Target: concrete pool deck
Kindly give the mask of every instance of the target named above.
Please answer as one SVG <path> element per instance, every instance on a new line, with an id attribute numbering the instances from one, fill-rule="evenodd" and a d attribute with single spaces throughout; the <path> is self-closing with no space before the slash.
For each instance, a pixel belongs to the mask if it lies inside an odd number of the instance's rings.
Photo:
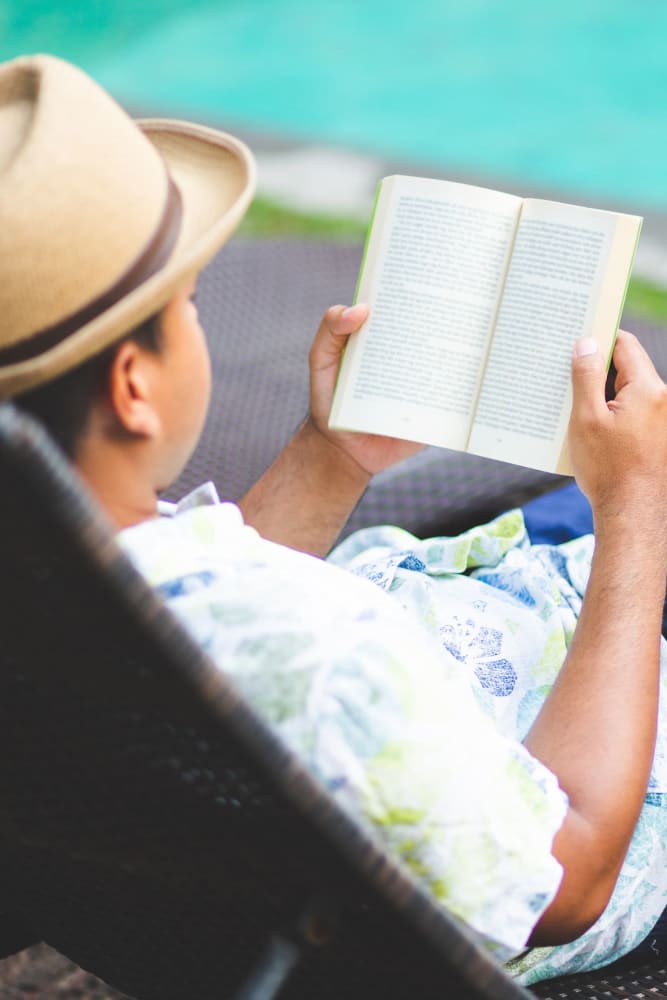
<path id="1" fill-rule="evenodd" d="M 256 154 L 259 168 L 259 193 L 284 206 L 301 212 L 368 221 L 377 181 L 387 175 L 398 173 L 438 177 L 489 187 L 527 197 L 538 197 L 588 205 L 596 200 L 589 195 L 578 197 L 571 192 L 544 189 L 528 184 L 517 185 L 507 179 L 446 170 L 431 163 L 393 159 L 379 155 L 316 143 L 308 143 L 281 137 L 235 130 L 250 146 Z M 658 287 L 667 288 L 667 211 L 603 199 L 596 202 L 602 208 L 642 215 L 644 220 L 633 273 Z"/>

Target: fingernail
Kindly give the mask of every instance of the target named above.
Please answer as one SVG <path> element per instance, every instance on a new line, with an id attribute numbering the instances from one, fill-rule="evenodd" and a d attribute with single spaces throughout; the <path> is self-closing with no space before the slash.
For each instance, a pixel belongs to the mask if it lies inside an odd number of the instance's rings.
<path id="1" fill-rule="evenodd" d="M 355 314 L 356 312 L 366 308 L 365 304 L 361 303 L 354 304 L 356 305 L 345 308 L 341 314 L 342 318 L 347 318 Z"/>
<path id="2" fill-rule="evenodd" d="M 574 347 L 574 357 L 581 357 L 591 355 L 597 353 L 598 349 L 597 343 L 593 338 L 586 337 L 577 341 Z"/>

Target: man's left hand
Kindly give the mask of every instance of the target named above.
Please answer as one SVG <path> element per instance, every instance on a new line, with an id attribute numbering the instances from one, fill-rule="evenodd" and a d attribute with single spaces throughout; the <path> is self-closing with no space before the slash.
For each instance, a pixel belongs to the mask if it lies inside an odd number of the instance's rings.
<path id="1" fill-rule="evenodd" d="M 414 454 L 424 447 L 420 444 L 385 436 L 331 430 L 328 425 L 329 414 L 338 372 L 343 352 L 350 336 L 359 330 L 368 317 L 369 309 L 364 303 L 349 307 L 338 305 L 330 307 L 325 314 L 314 340 L 309 354 L 310 374 L 311 420 L 316 429 L 332 444 L 343 451 L 351 458 L 370 476 Z"/>

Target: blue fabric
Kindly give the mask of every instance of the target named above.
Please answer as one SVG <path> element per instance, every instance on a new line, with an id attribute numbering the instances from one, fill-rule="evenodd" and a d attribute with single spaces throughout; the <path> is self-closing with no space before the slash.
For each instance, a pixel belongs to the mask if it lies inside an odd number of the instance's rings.
<path id="1" fill-rule="evenodd" d="M 593 520 L 590 504 L 575 482 L 538 497 L 526 504 L 523 508 L 524 519 L 529 537 L 533 544 L 559 544 L 593 532 Z"/>
<path id="2" fill-rule="evenodd" d="M 558 489 L 540 496 L 529 502 L 522 508 L 526 528 L 530 541 L 534 544 L 559 544 L 593 531 L 593 519 L 590 504 L 576 484 L 573 482 Z M 663 609 L 662 634 L 667 639 L 667 597 Z"/>

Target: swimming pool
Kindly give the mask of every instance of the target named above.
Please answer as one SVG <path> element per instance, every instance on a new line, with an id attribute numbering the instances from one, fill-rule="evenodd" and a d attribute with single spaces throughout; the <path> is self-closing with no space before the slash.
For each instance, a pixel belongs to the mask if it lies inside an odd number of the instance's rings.
<path id="1" fill-rule="evenodd" d="M 465 172 L 649 207 L 667 208 L 667 4 L 660 0 L 571 0 L 538 3 L 529 0 L 319 0 L 222 0 L 182 4 L 182 0 L 92 0 L 84 5 L 63 0 L 0 0 L 0 56 L 7 59 L 21 51 L 49 50 L 77 61 L 127 104 L 143 111 L 187 114 L 201 119 L 338 143 Z"/>

